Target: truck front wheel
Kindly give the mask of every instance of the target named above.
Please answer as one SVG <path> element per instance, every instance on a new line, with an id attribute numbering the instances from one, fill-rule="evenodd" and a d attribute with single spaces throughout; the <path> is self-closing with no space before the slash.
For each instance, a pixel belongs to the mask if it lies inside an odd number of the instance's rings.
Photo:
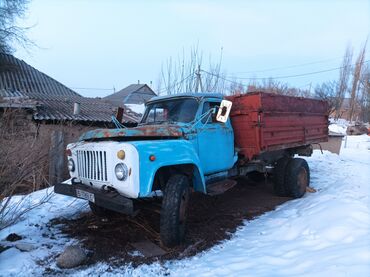
<path id="1" fill-rule="evenodd" d="M 306 189 L 309 185 L 310 181 L 310 173 L 308 165 L 305 159 L 297 158 L 293 158 L 288 164 L 286 170 L 286 174 L 285 178 L 286 182 L 286 188 L 288 191 L 289 196 L 294 198 L 298 198 L 302 197 L 305 193 Z"/>
<path id="2" fill-rule="evenodd" d="M 170 247 L 175 246 L 179 244 L 183 241 L 185 235 L 187 214 L 187 208 L 190 195 L 189 194 L 189 183 L 187 177 L 179 174 L 171 176 L 168 181 L 164 190 L 161 210 L 160 221 L 160 235 L 163 245 Z"/>

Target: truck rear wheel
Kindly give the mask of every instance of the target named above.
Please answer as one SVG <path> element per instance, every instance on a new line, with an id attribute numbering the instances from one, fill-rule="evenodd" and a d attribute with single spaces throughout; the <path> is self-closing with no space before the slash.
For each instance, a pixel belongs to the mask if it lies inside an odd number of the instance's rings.
<path id="1" fill-rule="evenodd" d="M 274 193 L 279 196 L 288 196 L 288 192 L 286 188 L 285 178 L 286 174 L 286 170 L 288 163 L 293 159 L 289 157 L 283 157 L 277 161 L 273 174 L 274 180 L 274 186 L 273 184 Z"/>
<path id="2" fill-rule="evenodd" d="M 169 179 L 164 190 L 163 195 L 162 205 L 160 219 L 160 235 L 163 245 L 170 247 L 175 246 L 179 244 L 183 241 L 185 235 L 187 214 L 187 208 L 190 195 L 189 194 L 189 185 L 187 177 L 184 175 L 172 175 Z"/>
<path id="3" fill-rule="evenodd" d="M 290 197 L 297 198 L 301 197 L 306 193 L 306 189 L 309 185 L 310 181 L 310 173 L 308 165 L 305 159 L 298 158 L 293 158 L 288 164 L 286 170 L 286 177 L 285 175 L 286 183 L 286 188 Z"/>

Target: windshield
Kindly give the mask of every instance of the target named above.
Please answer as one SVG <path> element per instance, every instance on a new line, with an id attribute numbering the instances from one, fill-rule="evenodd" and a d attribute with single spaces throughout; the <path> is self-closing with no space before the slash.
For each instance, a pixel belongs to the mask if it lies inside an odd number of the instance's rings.
<path id="1" fill-rule="evenodd" d="M 196 114 L 199 105 L 197 100 L 193 98 L 181 98 L 183 99 L 164 100 L 166 101 L 157 102 L 149 104 L 148 105 L 142 120 L 141 119 L 141 124 L 155 124 L 168 123 L 181 122 L 186 123 L 191 122 L 194 118 Z"/>

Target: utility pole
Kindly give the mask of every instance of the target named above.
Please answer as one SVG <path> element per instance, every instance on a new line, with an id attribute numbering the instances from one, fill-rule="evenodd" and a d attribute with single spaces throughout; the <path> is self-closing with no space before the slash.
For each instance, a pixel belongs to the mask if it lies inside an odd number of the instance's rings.
<path id="1" fill-rule="evenodd" d="M 200 74 L 201 68 L 200 70 L 200 65 L 198 65 L 198 69 L 196 73 L 195 73 L 197 77 L 196 87 L 195 88 L 195 92 L 198 92 L 199 90 L 199 86 L 200 88 L 203 93 L 203 87 L 201 77 L 201 72 Z"/>

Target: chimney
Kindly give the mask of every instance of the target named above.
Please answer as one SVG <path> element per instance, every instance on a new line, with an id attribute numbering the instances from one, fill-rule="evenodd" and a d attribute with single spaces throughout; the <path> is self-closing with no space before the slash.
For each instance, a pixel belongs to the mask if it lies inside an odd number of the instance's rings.
<path id="1" fill-rule="evenodd" d="M 75 115 L 79 115 L 80 113 L 80 109 L 81 111 L 80 107 L 80 103 L 76 102 L 74 104 L 74 109 L 73 114 Z"/>
<path id="2" fill-rule="evenodd" d="M 138 80 L 138 84 L 140 84 L 140 80 Z"/>

